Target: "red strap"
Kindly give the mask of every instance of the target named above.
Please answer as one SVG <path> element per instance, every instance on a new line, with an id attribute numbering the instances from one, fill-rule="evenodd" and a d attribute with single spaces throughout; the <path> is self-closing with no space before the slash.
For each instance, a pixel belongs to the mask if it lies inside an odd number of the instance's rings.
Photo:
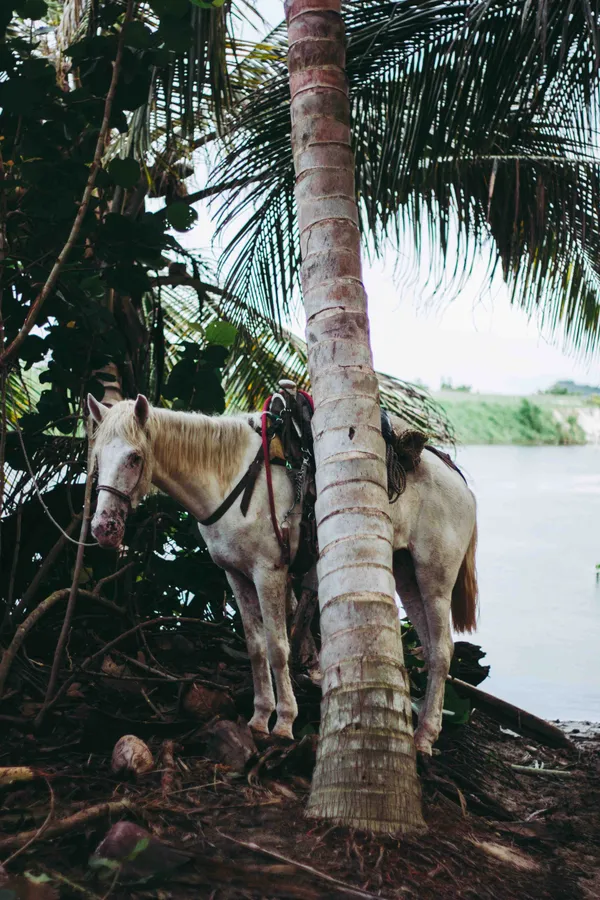
<path id="1" fill-rule="evenodd" d="M 261 432 L 263 453 L 271 519 L 275 534 L 280 547 L 285 555 L 289 554 L 289 547 L 287 542 L 282 534 L 277 521 L 274 499 L 268 437 L 267 413 L 271 399 L 269 395 L 263 406 Z"/>

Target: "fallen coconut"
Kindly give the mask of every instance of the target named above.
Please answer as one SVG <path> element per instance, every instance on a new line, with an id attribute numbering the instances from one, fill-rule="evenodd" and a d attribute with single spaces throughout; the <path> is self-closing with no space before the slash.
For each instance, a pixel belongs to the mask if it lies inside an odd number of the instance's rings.
<path id="1" fill-rule="evenodd" d="M 153 770 L 154 766 L 154 760 L 151 752 L 146 743 L 134 735 L 124 735 L 117 742 L 113 750 L 111 762 L 111 769 L 116 774 L 128 773 L 137 776 L 145 774 Z"/>
<path id="2" fill-rule="evenodd" d="M 88 864 L 104 879 L 121 882 L 143 882 L 158 875 L 165 875 L 188 862 L 192 858 L 193 854 L 160 840 L 135 823 L 127 821 L 120 821 L 112 826 L 90 859 Z"/>
<path id="3" fill-rule="evenodd" d="M 224 718 L 236 718 L 236 710 L 235 705 L 231 697 L 227 692 L 208 688 L 201 684 L 193 683 L 185 693 L 182 703 L 182 707 L 187 715 L 201 721 L 208 721 L 217 716 Z"/>

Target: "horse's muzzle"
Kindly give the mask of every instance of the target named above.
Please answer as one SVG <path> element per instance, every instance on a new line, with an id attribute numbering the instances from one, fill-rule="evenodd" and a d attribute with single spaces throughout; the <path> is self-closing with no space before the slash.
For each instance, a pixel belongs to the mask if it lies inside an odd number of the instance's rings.
<path id="1" fill-rule="evenodd" d="M 91 529 L 94 537 L 102 547 L 109 548 L 117 548 L 121 545 L 125 529 L 125 525 L 124 521 L 121 517 L 112 515 L 103 512 L 94 516 Z"/>

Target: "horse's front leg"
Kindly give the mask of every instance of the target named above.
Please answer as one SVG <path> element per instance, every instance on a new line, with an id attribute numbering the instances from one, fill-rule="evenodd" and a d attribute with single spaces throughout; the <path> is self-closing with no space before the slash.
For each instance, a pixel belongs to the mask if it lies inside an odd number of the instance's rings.
<path id="1" fill-rule="evenodd" d="M 275 699 L 267 655 L 267 649 L 259 602 L 255 586 L 249 579 L 240 574 L 227 572 L 227 578 L 235 596 L 242 620 L 252 670 L 254 693 L 254 713 L 249 725 L 255 732 L 268 733 L 268 725 L 271 715 L 275 709 Z"/>
<path id="2" fill-rule="evenodd" d="M 291 682 L 289 667 L 289 656 L 290 652 L 286 624 L 287 578 L 287 568 L 276 569 L 267 566 L 255 569 L 254 580 L 259 599 L 266 639 L 268 659 L 274 675 L 277 695 L 277 721 L 272 734 L 289 739 L 293 738 L 292 726 L 297 716 L 298 709 Z"/>

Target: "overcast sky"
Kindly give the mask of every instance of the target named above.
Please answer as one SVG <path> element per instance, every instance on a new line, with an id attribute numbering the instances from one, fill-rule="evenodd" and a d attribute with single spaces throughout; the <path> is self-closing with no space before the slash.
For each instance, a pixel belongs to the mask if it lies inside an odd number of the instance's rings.
<path id="1" fill-rule="evenodd" d="M 560 344 L 544 338 L 536 321 L 528 321 L 524 313 L 510 305 L 508 291 L 498 277 L 491 286 L 485 276 L 485 260 L 479 263 L 458 297 L 442 290 L 433 297 L 424 275 L 415 280 L 412 263 L 414 259 L 409 240 L 405 259 L 390 249 L 381 261 L 365 262 L 364 278 L 368 296 L 375 367 L 379 370 L 409 380 L 419 380 L 436 390 L 442 379 L 450 378 L 454 384 L 469 384 L 476 392 L 525 393 L 544 389 L 557 380 L 567 379 L 600 385 L 600 360 L 582 361 L 561 351 Z M 198 208 L 200 219 L 197 227 L 184 238 L 188 247 L 206 247 L 211 230 L 210 218 L 206 210 Z M 279 0 L 259 0 L 257 7 L 272 26 L 283 17 L 283 3 Z M 261 34 L 244 28 L 244 37 L 256 39 Z M 304 324 L 299 320 L 294 329 L 302 334 Z M 200 187 L 203 180 L 201 172 L 197 172 L 196 178 Z"/>

